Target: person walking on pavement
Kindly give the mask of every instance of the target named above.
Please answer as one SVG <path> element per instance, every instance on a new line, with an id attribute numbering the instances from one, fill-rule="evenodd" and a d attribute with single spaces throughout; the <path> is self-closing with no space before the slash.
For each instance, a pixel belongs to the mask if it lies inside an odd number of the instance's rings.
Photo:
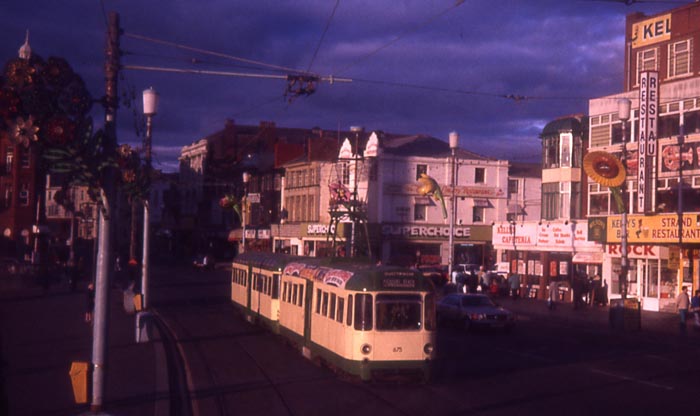
<path id="1" fill-rule="evenodd" d="M 511 293 L 513 300 L 517 300 L 519 298 L 520 292 L 520 275 L 517 273 L 513 273 L 509 278 L 510 287 Z"/>
<path id="2" fill-rule="evenodd" d="M 559 294 L 559 288 L 558 283 L 556 280 L 552 279 L 549 285 L 548 306 L 549 310 L 553 310 L 555 309 Z"/>
<path id="3" fill-rule="evenodd" d="M 700 289 L 695 291 L 694 295 L 691 299 L 690 306 L 690 311 L 692 312 L 694 319 L 694 327 L 695 331 L 700 330 Z"/>
<path id="4" fill-rule="evenodd" d="M 688 294 L 688 287 L 683 285 L 681 293 L 677 296 L 676 301 L 676 306 L 679 314 L 679 318 L 680 332 L 685 334 L 686 328 L 686 322 L 688 311 L 690 304 L 690 300 Z"/>

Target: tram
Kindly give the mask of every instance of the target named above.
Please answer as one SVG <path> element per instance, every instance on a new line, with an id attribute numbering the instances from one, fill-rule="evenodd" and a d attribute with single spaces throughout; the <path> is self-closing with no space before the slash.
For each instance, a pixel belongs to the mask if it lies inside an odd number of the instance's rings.
<path id="1" fill-rule="evenodd" d="M 432 283 L 415 270 L 391 266 L 378 266 L 342 258 L 314 258 L 272 253 L 249 252 L 239 255 L 232 261 L 231 300 L 249 320 L 259 322 L 299 346 L 304 356 L 310 359 L 319 359 L 331 366 L 366 381 L 386 375 L 414 374 L 429 380 L 431 363 L 434 356 L 435 334 L 436 329 L 434 289 Z"/>

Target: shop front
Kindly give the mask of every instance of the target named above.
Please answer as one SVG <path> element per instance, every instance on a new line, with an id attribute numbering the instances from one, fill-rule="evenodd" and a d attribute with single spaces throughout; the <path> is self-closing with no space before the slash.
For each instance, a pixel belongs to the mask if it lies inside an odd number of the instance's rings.
<path id="1" fill-rule="evenodd" d="M 628 215 L 627 228 L 627 255 L 629 267 L 627 280 L 628 284 L 628 296 L 637 298 L 641 301 L 643 310 L 675 312 L 675 299 L 683 286 L 688 286 L 691 292 L 698 287 L 698 246 L 700 242 L 700 218 L 695 214 L 659 214 L 647 216 L 639 214 Z M 620 276 L 622 260 L 621 239 L 622 234 L 620 217 L 614 217 L 589 219 L 589 226 L 595 228 L 592 235 L 606 243 L 603 271 L 603 279 L 609 279 L 609 298 L 620 298 Z"/>
<path id="2" fill-rule="evenodd" d="M 427 224 L 423 225 L 394 223 L 386 223 L 381 225 L 381 259 L 384 263 L 409 267 L 420 265 L 447 265 L 449 260 L 449 245 L 450 227 L 442 224 Z M 454 264 L 488 264 L 492 261 L 490 248 L 491 232 L 491 227 L 485 226 L 471 225 L 473 226 L 453 226 L 454 258 Z"/>
<path id="3" fill-rule="evenodd" d="M 579 273 L 591 277 L 600 269 L 603 259 L 602 253 L 603 247 L 600 243 L 588 241 L 588 230 L 586 222 L 567 221 L 539 222 L 507 223 L 499 223 L 493 225 L 494 248 L 501 264 L 506 263 L 509 274 L 517 273 L 521 276 L 522 292 L 527 297 L 543 299 L 547 298 L 547 288 L 552 280 L 559 282 L 561 299 L 571 301 L 572 278 Z"/>

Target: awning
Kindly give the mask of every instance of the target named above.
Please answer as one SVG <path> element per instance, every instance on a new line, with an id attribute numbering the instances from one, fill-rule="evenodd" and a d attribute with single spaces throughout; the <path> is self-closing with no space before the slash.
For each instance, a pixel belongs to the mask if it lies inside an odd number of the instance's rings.
<path id="1" fill-rule="evenodd" d="M 240 240 L 241 238 L 241 231 L 240 229 L 237 229 L 230 231 L 228 235 L 228 241 L 231 242 L 236 242 Z"/>
<path id="2" fill-rule="evenodd" d="M 603 264 L 603 253 L 597 252 L 581 252 L 577 253 L 573 256 L 572 262 L 580 264 Z"/>
<path id="3" fill-rule="evenodd" d="M 474 206 L 477 207 L 482 207 L 486 208 L 490 207 L 490 205 L 488 199 L 474 199 Z"/>

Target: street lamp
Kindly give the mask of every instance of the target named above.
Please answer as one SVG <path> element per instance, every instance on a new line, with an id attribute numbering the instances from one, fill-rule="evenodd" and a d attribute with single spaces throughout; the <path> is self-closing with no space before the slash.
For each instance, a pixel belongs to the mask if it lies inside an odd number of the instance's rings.
<path id="1" fill-rule="evenodd" d="M 248 172 L 244 172 L 242 175 L 243 184 L 244 188 L 244 193 L 242 201 L 242 246 L 240 252 L 242 253 L 246 251 L 246 224 L 247 218 L 246 220 L 247 206 L 247 187 L 249 182 L 251 178 L 251 174 Z"/>
<path id="2" fill-rule="evenodd" d="M 627 242 L 628 244 L 627 209 L 627 181 L 625 180 L 621 187 L 621 191 L 623 203 L 621 217 L 621 251 L 622 251 L 620 280 L 621 298 L 625 301 L 627 294 L 628 262 Z M 621 159 L 624 169 L 627 170 L 626 124 L 630 117 L 630 113 L 631 101 L 626 98 L 618 100 L 618 117 L 622 123 L 622 155 Z"/>
<path id="3" fill-rule="evenodd" d="M 143 112 L 146 119 L 146 133 L 144 139 L 145 156 L 144 159 L 145 164 L 146 192 L 145 196 L 143 218 L 144 216 L 143 233 L 142 276 L 141 284 L 142 302 L 142 308 L 146 310 L 148 303 L 149 260 L 150 232 L 150 209 L 149 204 L 150 200 L 151 172 L 152 126 L 152 117 L 157 114 L 158 98 L 158 93 L 151 87 L 143 91 Z"/>
<path id="4" fill-rule="evenodd" d="M 450 219 L 450 226 L 448 247 L 449 251 L 448 260 L 448 274 L 453 283 L 457 283 L 455 278 L 453 277 L 454 249 L 454 226 L 457 208 L 457 202 L 455 189 L 457 176 L 456 165 L 456 152 L 459 142 L 459 134 L 454 131 L 449 133 L 449 145 L 451 152 L 451 171 L 452 205 Z"/>
<path id="5" fill-rule="evenodd" d="M 356 257 L 356 231 L 358 195 L 358 186 L 359 174 L 358 169 L 359 147 L 359 137 L 364 129 L 360 126 L 351 126 L 350 129 L 355 135 L 354 167 L 353 198 L 351 208 L 352 229 L 351 232 L 351 244 L 350 257 Z"/>

